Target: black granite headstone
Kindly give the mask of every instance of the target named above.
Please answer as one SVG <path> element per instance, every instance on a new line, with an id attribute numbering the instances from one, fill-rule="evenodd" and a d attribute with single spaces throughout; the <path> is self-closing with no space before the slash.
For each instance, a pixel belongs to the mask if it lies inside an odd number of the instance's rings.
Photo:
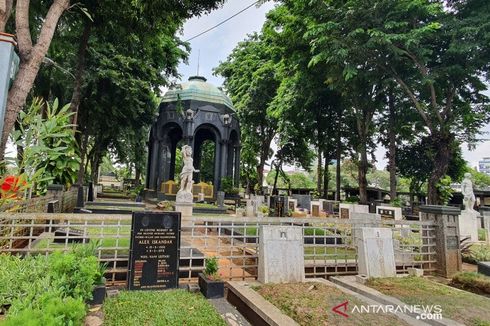
<path id="1" fill-rule="evenodd" d="M 128 275 L 128 290 L 161 290 L 174 288 L 178 288 L 180 245 L 180 238 L 181 216 L 180 212 L 133 212 L 132 221 L 129 264 Z"/>
<path id="2" fill-rule="evenodd" d="M 275 195 L 270 197 L 270 206 L 271 214 L 273 214 L 269 216 L 278 217 L 285 217 L 287 212 L 287 200 L 285 196 L 277 195 Z"/>
<path id="3" fill-rule="evenodd" d="M 94 200 L 94 186 L 92 182 L 90 182 L 88 186 L 88 200 L 89 202 L 93 202 Z"/>
<path id="4" fill-rule="evenodd" d="M 307 195 L 293 194 L 292 197 L 293 198 L 297 200 L 297 204 L 298 208 L 299 208 L 310 211 L 311 207 L 311 196 L 309 195 Z"/>

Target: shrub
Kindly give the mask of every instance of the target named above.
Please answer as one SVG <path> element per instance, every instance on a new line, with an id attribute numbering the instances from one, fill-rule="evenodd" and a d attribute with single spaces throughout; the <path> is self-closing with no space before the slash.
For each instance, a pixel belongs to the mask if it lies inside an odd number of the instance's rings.
<path id="1" fill-rule="evenodd" d="M 479 244 L 471 246 L 469 250 L 465 250 L 462 254 L 463 256 L 463 260 L 467 262 L 474 263 L 481 261 L 490 261 L 490 245 L 477 245 Z"/>
<path id="2" fill-rule="evenodd" d="M 233 186 L 233 178 L 232 178 L 228 176 L 227 177 L 223 177 L 221 180 L 221 191 L 223 191 L 228 194 L 232 194 L 235 188 Z"/>
<path id="3" fill-rule="evenodd" d="M 265 206 L 267 205 L 262 205 L 258 207 L 259 212 L 260 212 L 266 216 L 269 215 L 270 212 L 269 207 Z"/>
<path id="4" fill-rule="evenodd" d="M 349 196 L 351 197 L 347 197 L 345 200 L 346 203 L 351 203 L 355 204 L 359 203 L 359 197 L 357 196 Z"/>
<path id="5" fill-rule="evenodd" d="M 99 264 L 94 254 L 96 244 L 75 246 L 69 253 L 55 252 L 48 256 L 29 256 L 24 258 L 8 255 L 0 255 L 0 308 L 8 309 L 6 325 L 75 325 L 80 324 L 85 314 L 85 301 L 91 298 L 94 285 L 99 283 L 105 271 L 105 267 Z"/>
<path id="6" fill-rule="evenodd" d="M 76 299 L 70 297 L 63 299 L 59 297 L 53 297 L 40 308 L 27 307 L 16 314 L 10 314 L 6 321 L 5 326 L 15 326 L 19 325 L 34 326 L 54 325 L 58 326 L 71 325 L 81 325 L 84 317 L 85 317 L 85 304 L 80 298 Z"/>

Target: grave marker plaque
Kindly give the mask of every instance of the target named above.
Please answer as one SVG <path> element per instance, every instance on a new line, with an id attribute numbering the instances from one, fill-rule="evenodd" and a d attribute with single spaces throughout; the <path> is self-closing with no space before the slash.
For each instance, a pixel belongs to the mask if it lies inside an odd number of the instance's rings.
<path id="1" fill-rule="evenodd" d="M 347 208 L 340 208 L 340 218 L 345 219 L 349 219 L 349 209 Z"/>
<path id="2" fill-rule="evenodd" d="M 316 204 L 313 204 L 312 207 L 312 216 L 315 217 L 319 217 L 320 215 L 320 205 Z"/>
<path id="3" fill-rule="evenodd" d="M 128 290 L 161 290 L 173 288 L 177 288 L 178 284 L 180 247 L 180 238 L 181 216 L 180 212 L 134 212 L 132 219 L 130 250 L 128 277 Z"/>
<path id="4" fill-rule="evenodd" d="M 378 207 L 378 214 L 380 214 L 383 219 L 395 219 L 395 211 L 390 209 L 379 209 Z"/>

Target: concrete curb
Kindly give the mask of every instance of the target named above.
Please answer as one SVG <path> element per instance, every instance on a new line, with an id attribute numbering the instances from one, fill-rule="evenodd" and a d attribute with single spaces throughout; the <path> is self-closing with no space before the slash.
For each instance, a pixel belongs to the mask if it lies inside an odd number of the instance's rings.
<path id="1" fill-rule="evenodd" d="M 364 296 L 370 299 L 376 301 L 378 304 L 383 305 L 403 306 L 407 305 L 400 300 L 393 297 L 385 295 L 378 291 L 363 285 L 356 282 L 355 277 L 349 276 L 343 277 L 332 277 L 331 281 L 340 286 L 348 289 Z M 465 325 L 453 320 L 443 317 L 443 320 L 424 320 L 424 323 L 436 326 L 463 326 Z M 420 315 L 415 313 L 407 313 L 405 314 L 415 319 Z"/>
<path id="2" fill-rule="evenodd" d="M 291 318 L 283 313 L 276 307 L 250 288 L 250 283 L 242 281 L 231 281 L 227 282 L 228 292 L 228 296 L 231 292 L 235 295 L 247 305 L 255 313 L 264 321 L 269 325 L 274 326 L 297 326 L 298 324 Z"/>

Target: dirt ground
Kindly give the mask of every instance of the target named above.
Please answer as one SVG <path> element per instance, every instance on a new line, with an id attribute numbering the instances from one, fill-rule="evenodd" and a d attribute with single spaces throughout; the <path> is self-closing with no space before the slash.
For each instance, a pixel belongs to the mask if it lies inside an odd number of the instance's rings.
<path id="1" fill-rule="evenodd" d="M 255 290 L 284 313 L 301 325 L 374 325 L 379 326 L 408 325 L 391 314 L 386 314 L 364 313 L 352 312 L 352 308 L 356 305 L 365 304 L 353 296 L 345 294 L 335 287 L 320 283 L 314 282 L 308 283 L 280 284 L 267 284 L 255 289 Z M 346 306 L 347 310 L 339 309 L 348 316 L 347 317 L 333 312 L 333 308 L 348 301 Z"/>

